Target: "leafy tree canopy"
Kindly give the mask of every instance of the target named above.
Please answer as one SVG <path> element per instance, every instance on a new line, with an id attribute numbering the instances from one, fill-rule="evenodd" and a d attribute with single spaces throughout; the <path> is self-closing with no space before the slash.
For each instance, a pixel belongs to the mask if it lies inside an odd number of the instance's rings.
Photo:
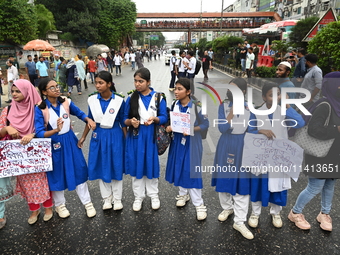
<path id="1" fill-rule="evenodd" d="M 243 39 L 239 37 L 224 35 L 226 36 L 222 36 L 215 39 L 212 44 L 213 48 L 213 51 L 217 53 L 223 53 L 227 51 L 230 51 L 228 50 L 235 47 L 239 44 L 237 43 L 243 43 Z"/>
<path id="2" fill-rule="evenodd" d="M 110 47 L 114 47 L 119 45 L 128 34 L 132 34 L 135 29 L 134 25 L 136 20 L 137 12 L 136 8 L 136 4 L 130 0 L 100 0 L 101 9 L 99 12 L 99 18 L 100 20 L 98 32 L 99 32 L 99 42 L 107 45 Z"/>
<path id="3" fill-rule="evenodd" d="M 339 40 L 340 36 L 340 21 L 336 22 L 332 22 L 323 27 L 309 43 L 308 48 L 308 52 L 316 54 L 319 58 L 317 65 L 323 70 L 324 75 L 329 72 L 333 70 L 340 70 L 340 50 L 339 52 L 340 44 Z"/>
<path id="4" fill-rule="evenodd" d="M 54 30 L 56 29 L 55 24 L 54 16 L 53 15 L 45 6 L 41 4 L 37 4 L 35 6 L 37 17 L 38 31 L 39 38 L 45 38 L 48 31 Z"/>
<path id="5" fill-rule="evenodd" d="M 289 39 L 293 47 L 302 48 L 306 48 L 308 43 L 306 42 L 302 42 L 303 39 L 315 24 L 319 19 L 318 17 L 308 17 L 310 18 L 303 19 L 297 22 L 297 23 L 292 29 L 290 34 L 289 35 Z"/>
<path id="6" fill-rule="evenodd" d="M 14 44 L 25 44 L 29 41 L 37 38 L 37 18 L 34 6 L 30 4 L 27 4 L 27 0 L 1 0 L 0 3 L 0 41 L 6 42 Z"/>
<path id="7" fill-rule="evenodd" d="M 98 38 L 98 32 L 99 18 L 98 18 L 101 0 L 60 0 L 56 1 L 46 0 L 36 0 L 35 3 L 38 4 L 43 4 L 46 8 L 52 12 L 55 18 L 56 24 L 57 29 L 65 33 L 70 33 L 76 38 L 88 41 L 97 42 Z"/>

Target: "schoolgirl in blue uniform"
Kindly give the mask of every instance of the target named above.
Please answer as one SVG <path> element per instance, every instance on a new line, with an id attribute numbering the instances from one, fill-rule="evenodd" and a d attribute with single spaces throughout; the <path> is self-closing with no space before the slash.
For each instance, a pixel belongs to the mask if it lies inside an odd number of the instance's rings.
<path id="1" fill-rule="evenodd" d="M 242 165 L 242 158 L 244 142 L 244 137 L 249 125 L 241 123 L 248 123 L 250 117 L 250 113 L 247 102 L 244 103 L 244 115 L 234 115 L 233 110 L 233 99 L 232 94 L 228 89 L 227 94 L 227 99 L 219 106 L 218 119 L 227 121 L 218 123 L 218 129 L 222 134 L 218 142 L 214 161 L 214 165 L 216 170 L 213 174 L 212 185 L 218 193 L 221 206 L 224 210 L 219 214 L 218 218 L 221 222 L 227 220 L 228 216 L 234 213 L 234 223 L 233 228 L 240 232 L 246 239 L 254 239 L 253 235 L 245 225 L 244 222 L 246 223 L 249 204 L 250 190 L 250 180 L 251 174 L 243 169 L 241 169 Z M 245 95 L 247 88 L 247 82 L 241 78 L 236 78 L 229 83 L 238 87 Z M 222 171 L 217 169 L 227 169 Z"/>
<path id="2" fill-rule="evenodd" d="M 103 210 L 112 209 L 112 202 L 114 210 L 120 210 L 124 207 L 121 201 L 122 197 L 124 165 L 124 155 L 126 128 L 124 121 L 124 113 L 125 103 L 123 97 L 117 93 L 112 80 L 112 75 L 107 71 L 101 71 L 95 77 L 95 86 L 98 92 L 92 95 L 88 98 L 89 112 L 88 116 L 96 122 L 96 127 L 92 134 L 89 151 L 88 162 L 89 176 L 89 180 L 94 180 L 99 179 L 99 184 L 101 195 L 104 201 Z M 82 147 L 90 128 L 86 125 L 82 136 L 78 143 L 78 147 Z"/>
<path id="3" fill-rule="evenodd" d="M 197 172 L 195 166 L 201 166 L 201 162 L 203 150 L 201 131 L 207 130 L 209 126 L 209 121 L 200 112 L 196 114 L 196 102 L 192 101 L 190 97 L 191 92 L 190 87 L 190 80 L 187 78 L 181 78 L 176 81 L 174 95 L 175 93 L 176 100 L 173 104 L 173 112 L 178 112 L 190 114 L 190 118 L 194 118 L 195 122 L 191 119 L 190 123 L 194 123 L 194 135 L 189 135 L 182 133 L 174 132 L 174 136 L 170 145 L 166 170 L 165 179 L 170 183 L 179 187 L 179 194 L 176 198 L 177 201 L 176 206 L 183 207 L 190 198 L 191 197 L 193 203 L 196 208 L 197 216 L 197 220 L 204 220 L 207 216 L 207 210 L 202 198 L 202 188 L 203 188 L 201 172 Z M 172 132 L 172 126 L 168 126 L 165 131 Z"/>
<path id="4" fill-rule="evenodd" d="M 53 171 L 47 172 L 49 185 L 55 205 L 56 211 L 61 218 L 67 218 L 70 214 L 65 205 L 64 189 L 73 190 L 75 189 L 81 201 L 85 206 L 86 212 L 88 217 L 94 217 L 96 212 L 93 206 L 86 181 L 88 180 L 88 169 L 81 149 L 77 147 L 78 140 L 71 128 L 70 114 L 74 115 L 88 124 L 91 129 L 95 128 L 96 124 L 70 100 L 60 97 L 60 87 L 54 80 L 44 79 L 39 83 L 39 90 L 43 100 L 39 106 L 35 108 L 35 122 L 36 136 L 39 138 L 51 138 L 52 148 L 52 153 Z"/>
<path id="5" fill-rule="evenodd" d="M 280 214 L 282 207 L 286 205 L 287 199 L 287 190 L 291 188 L 291 182 L 290 178 L 287 174 L 281 173 L 282 176 L 278 177 L 270 177 L 271 173 L 267 173 L 251 179 L 251 191 L 252 213 L 248 221 L 249 226 L 253 227 L 257 227 L 258 221 L 262 206 L 266 206 L 271 205 L 270 212 L 272 216 L 272 222 L 275 228 L 281 228 L 283 223 Z M 279 138 L 284 139 L 288 139 L 288 132 L 287 127 L 281 126 L 284 121 L 286 126 L 296 126 L 293 128 L 299 128 L 303 127 L 305 123 L 302 117 L 288 104 L 285 106 L 278 105 L 274 113 L 267 115 L 256 115 L 252 113 L 250 119 L 248 132 L 258 134 L 262 134 L 271 139 Z M 262 89 L 262 96 L 264 103 L 258 110 L 269 110 L 272 106 L 274 93 L 273 88 L 277 88 L 278 103 L 280 102 L 281 96 L 279 87 L 275 84 L 266 84 Z M 286 116 L 281 115 L 281 107 L 286 107 Z M 275 123 L 272 122 L 274 118 Z M 294 121 L 287 121 L 289 120 L 296 120 Z"/>
<path id="6" fill-rule="evenodd" d="M 150 87 L 150 71 L 146 68 L 139 68 L 134 75 L 134 84 L 136 89 L 131 96 L 127 98 L 124 116 L 124 122 L 129 128 L 126 139 L 125 158 L 125 166 L 126 174 L 132 175 L 132 185 L 135 198 L 133 205 L 133 211 L 141 211 L 143 199 L 145 198 L 145 189 L 151 200 L 151 205 L 154 210 L 160 209 L 160 201 L 158 195 L 158 179 L 160 174 L 160 170 L 158 154 L 158 150 L 155 137 L 155 125 L 166 124 L 168 117 L 165 98 L 161 97 L 157 110 L 156 107 L 156 92 Z"/>

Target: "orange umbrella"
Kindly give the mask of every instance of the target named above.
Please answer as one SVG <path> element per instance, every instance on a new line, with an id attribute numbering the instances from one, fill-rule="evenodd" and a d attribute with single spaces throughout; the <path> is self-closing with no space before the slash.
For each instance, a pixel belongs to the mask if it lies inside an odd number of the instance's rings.
<path id="1" fill-rule="evenodd" d="M 23 48 L 23 50 L 41 51 L 52 51 L 56 49 L 53 46 L 47 42 L 46 41 L 37 39 L 38 40 L 33 40 L 27 43 Z"/>

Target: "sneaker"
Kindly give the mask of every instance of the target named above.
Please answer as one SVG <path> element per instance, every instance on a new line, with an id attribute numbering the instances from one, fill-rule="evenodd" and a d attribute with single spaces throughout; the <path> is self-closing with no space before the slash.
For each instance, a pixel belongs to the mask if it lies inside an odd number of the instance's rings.
<path id="1" fill-rule="evenodd" d="M 95 216 L 96 216 L 96 211 L 94 207 L 93 206 L 92 202 L 90 202 L 85 205 L 86 212 L 88 217 L 91 218 Z"/>
<path id="2" fill-rule="evenodd" d="M 251 214 L 250 218 L 248 220 L 248 225 L 253 228 L 256 228 L 258 226 L 259 216 L 252 214 Z"/>
<path id="3" fill-rule="evenodd" d="M 280 214 L 276 215 L 272 215 L 272 224 L 275 226 L 273 227 L 280 228 L 281 228 L 283 224 Z"/>
<path id="4" fill-rule="evenodd" d="M 206 210 L 207 212 L 206 206 L 204 206 L 203 204 L 199 206 L 196 206 L 197 218 L 197 220 L 202 220 L 206 219 L 207 215 L 207 214 Z"/>
<path id="5" fill-rule="evenodd" d="M 311 228 L 310 224 L 306 221 L 303 214 L 296 214 L 291 210 L 288 216 L 288 219 L 293 222 L 294 222 L 297 227 L 303 230 L 307 230 Z"/>
<path id="6" fill-rule="evenodd" d="M 188 194 L 186 195 L 177 195 L 176 200 L 177 200 L 176 205 L 178 207 L 182 207 L 186 205 L 186 202 L 190 200 L 190 195 Z"/>
<path id="7" fill-rule="evenodd" d="M 254 238 L 254 236 L 250 230 L 245 226 L 245 224 L 241 223 L 243 224 L 238 224 L 234 223 L 233 226 L 234 229 L 241 233 L 244 238 L 245 236 L 245 238 L 250 240 Z"/>
<path id="8" fill-rule="evenodd" d="M 160 207 L 160 201 L 158 196 L 156 197 L 152 197 L 151 200 L 151 206 L 153 210 L 158 210 Z"/>
<path id="9" fill-rule="evenodd" d="M 140 198 L 136 198 L 133 204 L 133 211 L 140 211 L 142 207 L 142 205 L 143 199 Z"/>
<path id="10" fill-rule="evenodd" d="M 123 205 L 121 201 L 122 200 L 117 200 L 119 199 L 115 200 L 114 199 L 114 203 L 113 210 L 117 211 L 118 210 L 122 210 L 123 209 Z"/>
<path id="11" fill-rule="evenodd" d="M 320 226 L 320 228 L 326 231 L 332 231 L 332 220 L 329 214 L 324 214 L 320 212 L 316 219 L 317 219 L 318 222 L 321 223 Z"/>
<path id="12" fill-rule="evenodd" d="M 56 207 L 55 210 L 59 216 L 59 217 L 64 218 L 66 218 L 70 216 L 70 214 L 65 205 L 66 204 L 62 204 L 62 205 Z"/>
<path id="13" fill-rule="evenodd" d="M 222 222 L 227 220 L 229 216 L 229 215 L 233 214 L 234 210 L 233 212 L 233 209 L 228 209 L 230 210 L 224 210 L 219 214 L 218 219 L 219 221 L 223 221 Z"/>
<path id="14" fill-rule="evenodd" d="M 104 203 L 103 206 L 103 210 L 107 210 L 112 209 L 112 196 L 110 196 L 108 197 L 104 199 L 103 198 Z"/>

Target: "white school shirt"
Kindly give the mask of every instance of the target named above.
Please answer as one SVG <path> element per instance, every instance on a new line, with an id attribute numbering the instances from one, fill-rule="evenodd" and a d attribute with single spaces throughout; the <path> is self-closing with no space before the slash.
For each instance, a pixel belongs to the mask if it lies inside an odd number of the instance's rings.
<path id="1" fill-rule="evenodd" d="M 173 71 L 174 69 L 174 64 L 172 63 L 176 63 L 176 59 L 177 60 L 175 56 L 172 55 L 170 59 L 170 71 Z"/>
<path id="2" fill-rule="evenodd" d="M 185 72 L 186 68 L 184 64 L 184 62 L 188 63 L 189 62 L 187 58 L 185 57 L 183 58 L 181 58 L 177 59 L 176 63 L 176 67 L 177 65 L 179 69 L 178 68 L 178 72 Z"/>
<path id="3" fill-rule="evenodd" d="M 196 73 L 195 72 L 196 64 L 196 58 L 192 57 L 189 59 L 189 66 L 191 69 L 192 70 L 188 69 L 187 73 L 192 74 Z"/>
<path id="4" fill-rule="evenodd" d="M 131 60 L 130 58 L 131 62 L 135 62 L 136 54 L 135 53 L 131 53 L 130 56 Z"/>

